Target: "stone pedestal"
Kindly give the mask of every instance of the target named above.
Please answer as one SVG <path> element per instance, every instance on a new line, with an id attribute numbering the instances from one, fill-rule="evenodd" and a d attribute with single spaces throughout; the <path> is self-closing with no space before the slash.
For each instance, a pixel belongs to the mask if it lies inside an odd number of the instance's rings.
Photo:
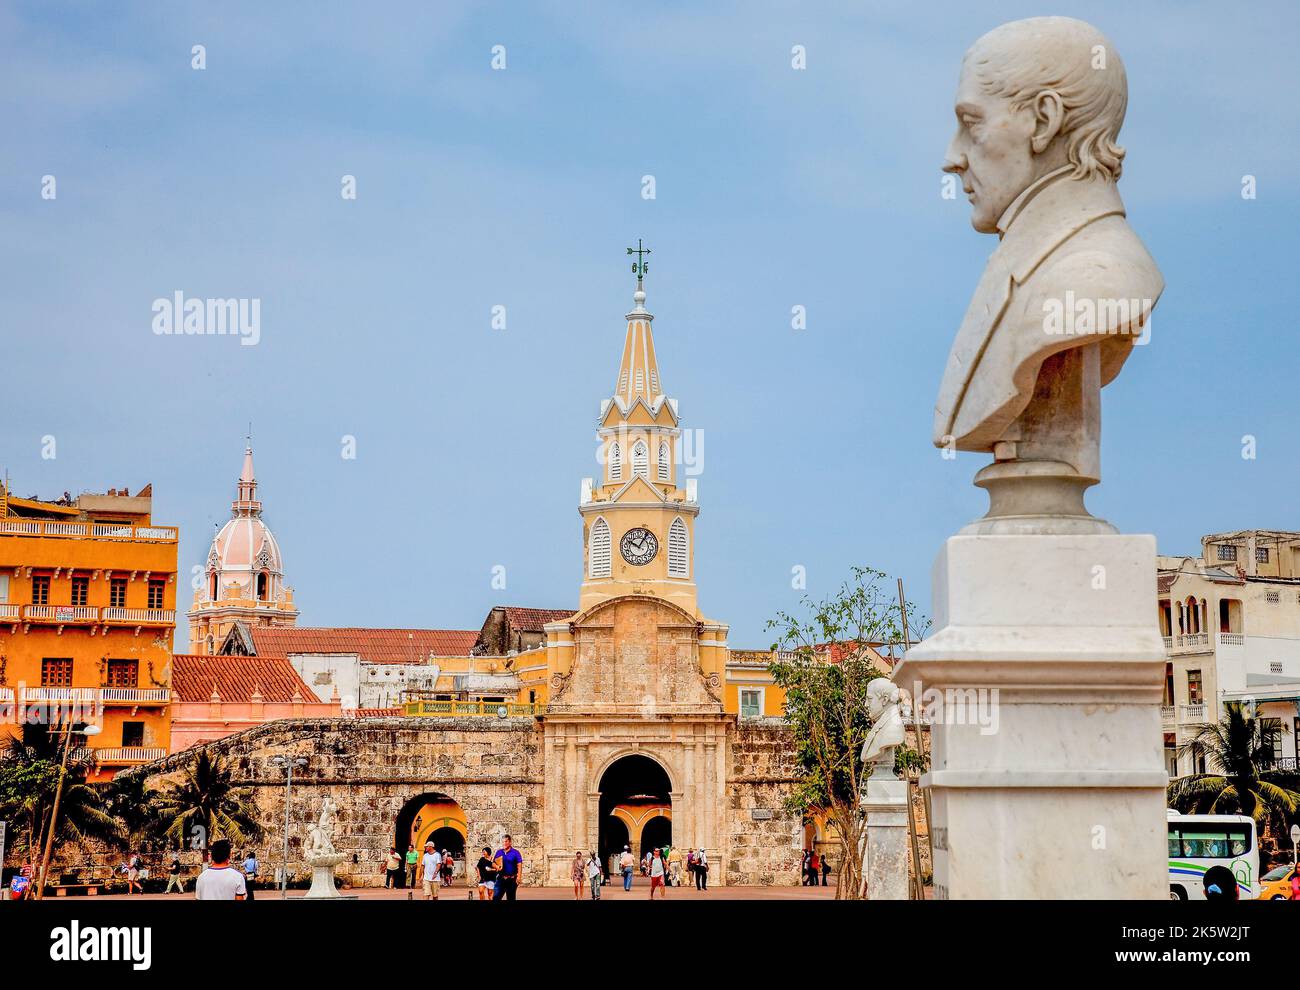
<path id="1" fill-rule="evenodd" d="M 907 782 L 894 778 L 892 773 L 887 776 L 873 776 L 868 779 L 860 805 L 866 816 L 866 848 L 865 867 L 869 900 L 905 900 L 909 899 L 908 882 L 908 849 Z"/>
<path id="2" fill-rule="evenodd" d="M 310 858 L 308 862 L 312 869 L 312 884 L 302 899 L 356 899 L 356 895 L 344 895 L 339 893 L 335 885 L 335 871 L 338 864 L 344 861 L 346 855 L 338 853 Z"/>
<path id="3" fill-rule="evenodd" d="M 893 677 L 932 721 L 931 771 L 921 779 L 930 792 L 936 898 L 1167 898 L 1167 853 L 1161 705 L 1166 656 L 1157 623 L 1154 537 L 1110 535 L 965 535 L 948 539 L 933 573 L 935 634 L 908 652 Z"/>

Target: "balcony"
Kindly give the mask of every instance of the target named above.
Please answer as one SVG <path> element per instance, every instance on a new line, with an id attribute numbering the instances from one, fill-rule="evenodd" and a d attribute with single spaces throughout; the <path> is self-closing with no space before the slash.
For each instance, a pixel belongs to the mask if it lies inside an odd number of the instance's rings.
<path id="1" fill-rule="evenodd" d="M 105 706 L 111 706 L 164 705 L 170 703 L 170 689 L 164 688 L 103 687 L 99 691 L 99 696 Z"/>
<path id="2" fill-rule="evenodd" d="M 1221 646 L 1244 646 L 1244 634 L 1236 633 L 1227 633 L 1221 632 L 1217 634 L 1218 644 Z"/>
<path id="3" fill-rule="evenodd" d="M 99 706 L 164 706 L 170 703 L 171 693 L 169 688 L 95 687 L 26 687 L 14 688 L 0 687 L 0 702 L 12 701 L 16 698 L 25 705 L 55 703 L 72 703 L 90 707 Z"/>
<path id="4" fill-rule="evenodd" d="M 164 627 L 175 626 L 175 609 L 149 608 L 100 607 L 79 605 L 51 605 L 47 604 L 17 605 L 0 605 L 0 622 L 8 621 L 16 625 L 56 626 L 61 631 L 64 626 Z"/>
<path id="5" fill-rule="evenodd" d="M 1176 720 L 1176 706 L 1172 705 L 1162 705 L 1161 710 L 1162 724 L 1166 726 L 1172 726 Z"/>
<path id="6" fill-rule="evenodd" d="M 1182 721 L 1187 722 L 1204 722 L 1206 717 L 1206 705 L 1203 703 L 1187 704 L 1181 706 Z"/>
<path id="7" fill-rule="evenodd" d="M 140 526 L 105 523 L 81 522 L 70 522 L 8 518 L 0 520 L 0 536 L 6 535 L 107 540 L 130 542 L 165 543 L 178 543 L 178 528 L 173 526 Z"/>
<path id="8" fill-rule="evenodd" d="M 406 716 L 461 717 L 502 717 L 533 716 L 541 713 L 545 707 L 541 704 L 467 701 L 435 701 L 423 700 L 404 703 L 403 709 Z"/>
<path id="9" fill-rule="evenodd" d="M 1209 652 L 1210 646 L 1209 633 L 1196 633 L 1163 637 L 1166 650 L 1172 654 L 1183 653 L 1194 653 Z"/>
<path id="10" fill-rule="evenodd" d="M 159 747 L 120 747 L 116 748 L 90 748 L 90 755 L 101 765 L 129 765 L 145 763 L 160 759 L 167 755 L 167 749 Z"/>

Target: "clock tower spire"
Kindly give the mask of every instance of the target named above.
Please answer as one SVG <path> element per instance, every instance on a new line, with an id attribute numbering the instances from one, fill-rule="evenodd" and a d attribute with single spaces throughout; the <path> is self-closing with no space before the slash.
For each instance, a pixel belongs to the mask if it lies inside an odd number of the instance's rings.
<path id="1" fill-rule="evenodd" d="M 580 610 L 612 597 L 636 594 L 660 596 L 698 615 L 694 569 L 694 523 L 699 511 L 695 481 L 681 478 L 681 432 L 677 400 L 667 397 L 662 388 L 644 285 L 650 251 L 639 239 L 636 248 L 627 248 L 636 280 L 632 310 L 626 314 L 626 331 L 614 393 L 601 404 L 596 437 L 599 474 L 583 480 L 579 510 L 583 520 L 584 576 L 580 596 Z"/>

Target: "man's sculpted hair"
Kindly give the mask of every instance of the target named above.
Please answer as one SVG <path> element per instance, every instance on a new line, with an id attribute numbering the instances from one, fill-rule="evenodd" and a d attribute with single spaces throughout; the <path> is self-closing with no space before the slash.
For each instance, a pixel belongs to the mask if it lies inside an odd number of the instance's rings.
<path id="1" fill-rule="evenodd" d="M 1127 81 L 1122 61 L 1106 37 L 1086 22 L 1066 17 L 1039 17 L 1010 22 L 992 30 L 976 41 L 964 56 L 987 94 L 1008 98 L 1014 109 L 1031 106 L 1039 93 L 1049 89 L 1060 95 L 1065 111 L 1061 128 L 1076 179 L 1099 177 L 1114 181 L 1120 178 L 1125 151 L 1117 142 L 1127 106 Z"/>

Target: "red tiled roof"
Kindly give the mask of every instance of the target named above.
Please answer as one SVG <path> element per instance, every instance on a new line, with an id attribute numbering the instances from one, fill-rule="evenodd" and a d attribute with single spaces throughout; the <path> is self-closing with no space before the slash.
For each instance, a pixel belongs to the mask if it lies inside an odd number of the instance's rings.
<path id="1" fill-rule="evenodd" d="M 1157 575 L 1157 589 L 1158 593 L 1163 593 L 1168 591 L 1176 580 L 1178 576 L 1177 572 L 1172 572 L 1168 573 L 1161 573 Z"/>
<path id="2" fill-rule="evenodd" d="M 479 635 L 479 630 L 398 629 L 306 627 L 254 627 L 250 630 L 257 657 L 286 656 L 291 653 L 356 653 L 362 661 L 374 663 L 424 663 L 431 652 L 435 656 L 468 656 Z"/>
<path id="3" fill-rule="evenodd" d="M 172 689 L 175 699 L 182 702 L 207 702 L 215 687 L 223 702 L 248 703 L 255 688 L 260 692 L 265 702 L 291 702 L 296 689 L 305 703 L 316 703 L 320 700 L 303 681 L 285 657 L 216 656 L 177 654 L 172 657 Z"/>
<path id="4" fill-rule="evenodd" d="M 568 618 L 576 614 L 574 609 L 544 609 L 513 607 L 504 607 L 508 624 L 512 627 L 520 630 L 541 632 L 546 623 Z"/>

